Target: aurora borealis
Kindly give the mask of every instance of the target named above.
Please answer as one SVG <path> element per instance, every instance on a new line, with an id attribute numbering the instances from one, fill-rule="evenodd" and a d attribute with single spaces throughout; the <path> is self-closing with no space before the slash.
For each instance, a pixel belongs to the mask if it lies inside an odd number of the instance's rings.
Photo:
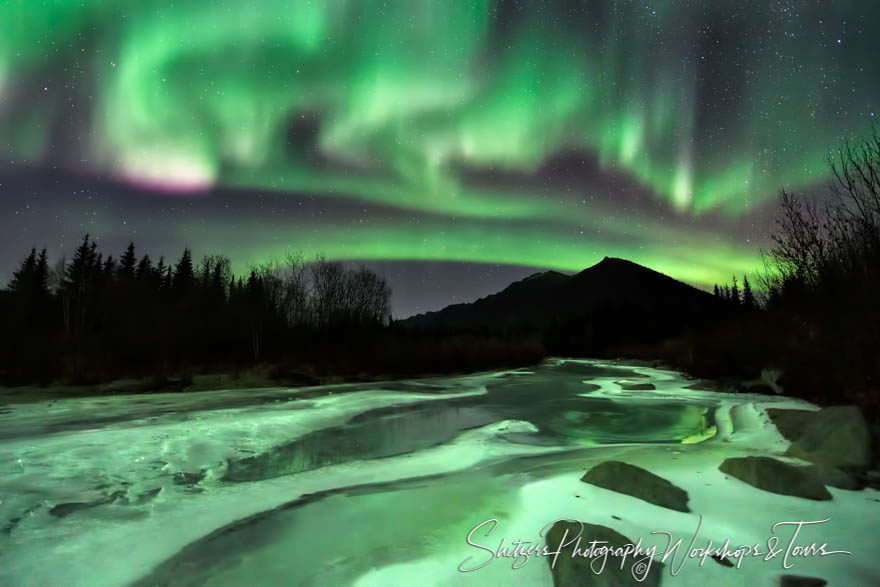
<path id="1" fill-rule="evenodd" d="M 866 133 L 880 104 L 879 7 L 869 2 L 681 2 L 356 0 L 242 2 L 69 1 L 41 2 L 15 0 L 0 4 L 0 175 L 2 270 L 8 270 L 25 248 L 42 245 L 62 255 L 87 231 L 117 250 L 130 240 L 173 253 L 188 244 L 198 252 L 221 252 L 241 263 L 260 261 L 291 249 L 343 259 L 403 263 L 396 270 L 403 287 L 412 289 L 414 267 L 436 261 L 578 271 L 607 255 L 624 257 L 701 286 L 754 270 L 772 220 L 775 195 L 780 187 L 811 190 L 829 179 L 825 157 L 842 139 Z M 410 299 L 398 313 L 420 306 Z"/>

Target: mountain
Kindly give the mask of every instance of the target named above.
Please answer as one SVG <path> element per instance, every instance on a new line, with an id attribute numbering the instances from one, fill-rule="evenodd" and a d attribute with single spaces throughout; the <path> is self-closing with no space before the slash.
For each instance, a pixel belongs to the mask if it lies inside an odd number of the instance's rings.
<path id="1" fill-rule="evenodd" d="M 615 339 L 640 340 L 672 334 L 696 322 L 709 319 L 719 311 L 721 303 L 715 296 L 643 266 L 623 259 L 605 257 L 601 262 L 574 275 L 567 275 L 553 271 L 538 273 L 510 285 L 502 291 L 470 303 L 451 305 L 439 311 L 416 315 L 401 322 L 404 326 L 434 330 L 482 330 L 499 331 L 576 329 L 580 337 L 584 328 L 590 329 L 593 336 L 601 332 Z"/>

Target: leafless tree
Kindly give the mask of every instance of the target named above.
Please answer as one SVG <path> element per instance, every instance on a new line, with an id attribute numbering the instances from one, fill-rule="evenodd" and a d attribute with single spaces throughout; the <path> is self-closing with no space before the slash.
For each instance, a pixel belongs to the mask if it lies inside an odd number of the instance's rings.
<path id="1" fill-rule="evenodd" d="M 311 286 L 313 314 L 316 325 L 320 327 L 330 325 L 341 320 L 344 308 L 345 294 L 345 270 L 343 264 L 338 261 L 330 261 L 320 255 L 310 264 L 309 269 L 312 287 Z"/>
<path id="2" fill-rule="evenodd" d="M 65 274 L 65 269 L 67 265 L 67 260 L 65 256 L 61 256 L 53 265 L 49 272 L 48 281 L 48 286 L 50 291 L 58 293 L 61 291 L 63 285 Z"/>
<path id="3" fill-rule="evenodd" d="M 309 294 L 307 274 L 308 266 L 302 253 L 288 253 L 285 259 L 285 265 L 283 275 L 283 306 L 285 319 L 289 325 L 300 325 L 309 322 Z"/>
<path id="4" fill-rule="evenodd" d="M 351 319 L 357 323 L 383 323 L 389 314 L 390 296 L 390 288 L 384 279 L 364 266 L 350 271 L 347 276 L 348 288 L 348 295 Z"/>
<path id="5" fill-rule="evenodd" d="M 764 283 L 770 290 L 797 287 L 806 291 L 831 290 L 841 287 L 867 287 L 880 281 L 880 135 L 875 127 L 870 138 L 860 143 L 846 141 L 828 161 L 833 180 L 826 198 L 821 203 L 783 190 L 780 194 L 780 215 L 777 221 L 777 231 L 773 236 L 773 246 L 767 253 Z"/>

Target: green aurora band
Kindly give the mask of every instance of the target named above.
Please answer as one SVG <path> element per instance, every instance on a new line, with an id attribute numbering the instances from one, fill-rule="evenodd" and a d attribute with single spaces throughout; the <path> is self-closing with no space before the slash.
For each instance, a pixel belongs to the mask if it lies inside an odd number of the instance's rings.
<path id="1" fill-rule="evenodd" d="M 542 2 L 329 0 L 241 2 L 67 1 L 12 1 L 0 3 L 0 135 L 16 163 L 70 165 L 84 161 L 91 171 L 182 197 L 208 197 L 215 186 L 358 200 L 409 212 L 409 220 L 319 224 L 304 242 L 289 243 L 289 225 L 222 221 L 207 228 L 181 220 L 181 238 L 198 238 L 199 249 L 231 243 L 257 261 L 291 247 L 339 258 L 476 261 L 578 270 L 607 254 L 625 257 L 694 283 L 709 284 L 757 268 L 757 247 L 735 239 L 727 228 L 767 207 L 780 187 L 806 188 L 827 180 L 827 149 L 870 128 L 880 86 L 874 35 L 880 8 L 853 1 L 785 8 L 777 3 L 748 2 L 737 8 L 725 2 Z M 573 194 L 553 187 L 508 189 L 472 183 L 467 170 L 536 174 L 556 154 L 590 153 L 603 171 L 621 173 L 650 194 L 664 214 L 641 214 L 615 204 L 615 193 Z M 291 137 L 291 128 L 301 120 L 314 121 L 314 133 Z M 64 154 L 57 149 L 59 119 L 66 121 Z"/>

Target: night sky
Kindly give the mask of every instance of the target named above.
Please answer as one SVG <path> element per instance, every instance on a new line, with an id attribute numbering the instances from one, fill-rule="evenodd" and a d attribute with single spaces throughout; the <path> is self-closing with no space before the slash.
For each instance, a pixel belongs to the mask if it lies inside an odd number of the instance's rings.
<path id="1" fill-rule="evenodd" d="M 759 268 L 758 250 L 767 244 L 779 187 L 814 193 L 828 180 L 827 155 L 842 139 L 867 133 L 880 105 L 880 4 L 872 1 L 798 2 L 718 1 L 621 2 L 576 0 L 540 2 L 312 0 L 199 2 L 16 0 L 0 3 L 0 275 L 5 278 L 28 248 L 46 246 L 53 257 L 70 253 L 86 231 L 96 237 L 103 251 L 117 256 L 131 239 L 153 257 L 178 255 L 182 248 L 231 256 L 237 270 L 291 250 L 368 263 L 391 279 L 395 315 L 403 316 L 484 295 L 539 269 L 577 271 L 608 256 L 624 257 L 703 287 Z"/>

